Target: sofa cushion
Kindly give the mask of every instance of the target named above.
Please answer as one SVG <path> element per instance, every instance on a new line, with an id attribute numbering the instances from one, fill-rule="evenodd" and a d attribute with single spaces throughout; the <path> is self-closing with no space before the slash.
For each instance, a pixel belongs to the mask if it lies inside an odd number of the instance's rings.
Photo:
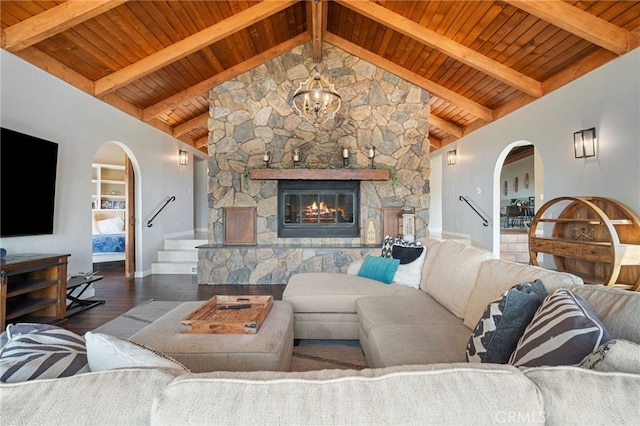
<path id="1" fill-rule="evenodd" d="M 636 343 L 620 339 L 615 339 L 607 342 L 599 347 L 592 353 L 586 356 L 579 365 L 579 367 L 606 372 L 622 372 L 636 374 L 640 374 L 640 346 Z"/>
<path id="2" fill-rule="evenodd" d="M 509 361 L 511 365 L 533 367 L 539 366 L 576 365 L 582 361 L 585 356 L 610 339 L 609 334 L 587 303 L 580 297 L 567 290 L 559 289 L 547 296 L 526 329 Z"/>
<path id="3" fill-rule="evenodd" d="M 358 276 L 339 273 L 321 273 L 302 273 L 291 276 L 283 293 L 283 299 L 291 304 L 295 313 L 307 312 L 314 313 L 318 312 L 337 313 L 356 313 L 356 301 L 359 297 L 366 296 L 410 295 L 415 294 L 416 290 L 405 286 L 394 284 L 386 285 L 378 281 Z"/>
<path id="4" fill-rule="evenodd" d="M 636 425 L 640 416 L 640 409 L 638 403 L 638 395 L 640 391 L 640 375 L 624 373 L 603 373 L 576 367 L 544 367 L 528 369 L 523 372 L 540 389 L 544 402 L 544 422 L 539 422 L 551 425 Z"/>
<path id="5" fill-rule="evenodd" d="M 465 361 L 464 353 L 470 330 L 460 322 L 456 323 L 444 324 L 440 327 L 419 326 L 408 324 L 388 324 L 375 327 L 370 330 L 366 341 L 360 339 L 369 367 L 376 368 L 409 364 L 428 364 L 461 362 Z"/>
<path id="6" fill-rule="evenodd" d="M 165 368 L 173 371 L 178 374 L 190 371 L 173 358 L 163 354 L 143 345 L 132 342 L 102 333 L 97 333 L 87 332 L 85 336 L 87 347 L 87 354 L 91 371 L 103 371 L 124 368 L 142 367 Z"/>
<path id="7" fill-rule="evenodd" d="M 118 425 L 148 425 L 153 399 L 160 391 L 174 379 L 175 375 L 165 370 L 146 368 L 139 369 L 125 369 L 102 372 L 91 372 L 57 379 L 37 380 L 8 384 L 0 384 L 0 394 L 3 416 L 2 424 L 23 425 L 75 425 L 84 424 L 117 426 Z"/>
<path id="8" fill-rule="evenodd" d="M 498 363 L 503 364 L 507 363 L 525 329 L 548 293 L 540 279 L 531 283 L 525 283 L 519 284 L 506 291 L 503 296 L 487 306 L 482 317 L 476 326 L 468 342 L 466 353 L 466 361 L 473 362 Z"/>
<path id="9" fill-rule="evenodd" d="M 602 321 L 613 338 L 624 339 L 640 344 L 640 329 L 639 322 L 640 302 L 640 292 L 635 292 L 602 286 L 588 285 L 571 287 L 571 291 L 583 297 L 596 314 L 598 318 Z"/>
<path id="10" fill-rule="evenodd" d="M 88 372 L 89 370 L 84 338 L 72 332 L 59 327 L 43 324 L 36 324 L 20 323 L 15 325 L 9 324 L 0 337 L 0 382 L 16 383 L 29 380 L 65 377 Z"/>
<path id="11" fill-rule="evenodd" d="M 373 279 L 387 284 L 391 283 L 399 265 L 400 261 L 396 259 L 369 255 L 365 257 L 364 262 L 357 275 L 363 277 Z"/>
<path id="12" fill-rule="evenodd" d="M 467 327 L 473 328 L 480 319 L 487 304 L 501 296 L 507 290 L 513 286 L 525 282 L 531 282 L 537 279 L 542 281 L 549 292 L 561 287 L 567 287 L 573 285 L 579 285 L 583 283 L 580 278 L 572 274 L 554 271 L 535 266 L 493 259 L 482 263 L 470 298 L 464 316 L 464 322 Z"/>
<path id="13" fill-rule="evenodd" d="M 188 374 L 179 377 L 157 395 L 152 408 L 150 423 L 156 425 L 200 425 L 213 423 L 228 425 L 278 424 L 285 425 L 343 425 L 428 424 L 447 425 L 492 424 L 499 423 L 498 413 L 524 416 L 530 413 L 543 413 L 542 398 L 535 386 L 517 369 L 485 365 L 481 367 L 464 365 L 406 367 L 375 370 L 352 371 L 328 370 L 300 373 L 281 373 L 276 376 L 267 372 L 245 373 L 219 373 Z"/>
<path id="14" fill-rule="evenodd" d="M 369 330 L 380 325 L 395 324 L 402 324 L 420 326 L 429 324 L 435 327 L 440 327 L 451 322 L 457 322 L 458 318 L 431 297 L 423 292 L 416 292 L 411 295 L 397 296 L 391 295 L 384 297 L 361 297 L 356 302 L 358 318 L 360 329 L 368 334 Z"/>
<path id="15" fill-rule="evenodd" d="M 451 240 L 445 240 L 441 245 L 436 262 L 430 265 L 430 269 L 423 272 L 429 275 L 426 281 L 426 286 L 420 287 L 446 307 L 459 318 L 463 318 L 470 297 L 474 286 L 480 265 L 483 261 L 491 259 L 492 253 L 488 251 Z M 469 328 L 475 326 L 474 322 Z"/>

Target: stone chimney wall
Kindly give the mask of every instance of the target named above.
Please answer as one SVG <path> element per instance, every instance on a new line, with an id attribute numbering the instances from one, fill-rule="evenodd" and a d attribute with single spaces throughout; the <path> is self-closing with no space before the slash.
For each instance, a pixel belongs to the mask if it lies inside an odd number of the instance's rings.
<path id="1" fill-rule="evenodd" d="M 263 253 L 264 261 L 245 259 L 238 262 L 238 267 L 247 262 L 262 270 L 259 274 L 244 273 L 237 283 L 273 283 L 275 275 L 284 284 L 290 274 L 306 270 L 302 260 L 282 269 L 283 259 L 279 259 L 277 248 L 345 247 L 351 253 L 364 245 L 366 225 L 372 219 L 381 242 L 381 208 L 388 206 L 411 206 L 416 210 L 416 238 L 427 236 L 429 204 L 429 180 L 430 170 L 428 129 L 429 99 L 428 92 L 397 76 L 325 42 L 322 61 L 318 64 L 313 63 L 311 43 L 308 42 L 210 90 L 209 151 L 209 246 L 199 251 L 199 283 L 231 283 L 234 272 L 217 259 L 235 256 L 238 248 L 224 246 L 223 209 L 227 207 L 255 207 L 257 212 L 257 250 L 273 250 L 273 256 Z M 271 167 L 289 168 L 293 166 L 292 156 L 294 148 L 300 151 L 301 167 L 318 168 L 342 168 L 342 148 L 349 147 L 351 168 L 365 168 L 369 166 L 368 148 L 373 145 L 376 150 L 375 165 L 391 169 L 394 179 L 387 181 L 361 181 L 361 237 L 345 239 L 297 239 L 277 238 L 277 181 L 248 179 L 248 169 L 263 166 L 263 155 L 268 150 L 272 156 Z M 300 84 L 314 74 L 316 68 L 342 97 L 342 105 L 335 118 L 317 127 L 301 118 L 292 107 L 291 97 Z M 353 257 L 342 252 L 338 255 L 341 265 L 323 269 L 344 270 Z M 271 272 L 261 267 L 259 263 L 270 263 Z"/>

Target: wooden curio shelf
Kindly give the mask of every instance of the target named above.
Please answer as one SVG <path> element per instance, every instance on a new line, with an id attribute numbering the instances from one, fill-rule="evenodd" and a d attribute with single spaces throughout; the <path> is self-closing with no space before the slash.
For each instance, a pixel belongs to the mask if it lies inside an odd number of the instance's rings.
<path id="1" fill-rule="evenodd" d="M 298 169 L 259 168 L 249 170 L 249 178 L 256 180 L 359 180 L 363 181 L 370 180 L 376 180 L 381 181 L 390 179 L 390 169 L 303 169 L 305 168 Z"/>
<path id="2" fill-rule="evenodd" d="M 559 197 L 548 202 L 540 208 L 533 219 L 529 233 L 529 242 L 530 260 L 533 265 L 538 265 L 538 253 L 546 253 L 552 255 L 558 270 L 570 272 L 583 278 L 585 283 L 598 284 L 632 290 L 640 292 L 640 217 L 624 205 L 612 199 L 600 197 Z M 547 222 L 553 225 L 552 233 L 539 233 L 538 226 Z M 559 208 L 563 208 L 560 212 L 556 213 Z M 543 217 L 548 210 L 549 215 Z"/>

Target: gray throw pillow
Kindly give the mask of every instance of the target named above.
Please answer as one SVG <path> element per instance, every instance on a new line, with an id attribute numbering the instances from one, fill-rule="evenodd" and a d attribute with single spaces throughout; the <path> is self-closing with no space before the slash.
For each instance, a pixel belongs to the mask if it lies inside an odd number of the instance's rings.
<path id="1" fill-rule="evenodd" d="M 518 284 L 505 292 L 501 297 L 487 305 L 468 342 L 466 350 L 466 361 L 471 362 L 506 364 L 517 345 L 518 341 L 537 310 L 542 303 L 547 294 L 543 281 L 536 280 L 533 282 Z"/>
<path id="2" fill-rule="evenodd" d="M 621 339 L 615 339 L 607 342 L 599 347 L 593 352 L 585 357 L 578 366 L 584 368 L 605 372 L 621 372 L 635 374 L 640 374 L 640 345 L 634 342 Z"/>

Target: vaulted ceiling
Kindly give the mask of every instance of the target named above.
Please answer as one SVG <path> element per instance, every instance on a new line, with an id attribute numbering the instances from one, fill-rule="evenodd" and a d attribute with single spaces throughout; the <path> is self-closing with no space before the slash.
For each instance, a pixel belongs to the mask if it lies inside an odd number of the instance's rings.
<path id="1" fill-rule="evenodd" d="M 640 1 L 509 0 L 493 1 L 288 0 L 170 1 L 83 0 L 1 1 L 0 5 L 1 47 L 97 98 L 207 153 L 208 90 L 305 42 L 312 41 L 315 60 L 321 60 L 323 40 L 430 91 L 431 109 L 429 135 L 432 149 L 437 149 L 547 94 L 640 45 Z"/>

